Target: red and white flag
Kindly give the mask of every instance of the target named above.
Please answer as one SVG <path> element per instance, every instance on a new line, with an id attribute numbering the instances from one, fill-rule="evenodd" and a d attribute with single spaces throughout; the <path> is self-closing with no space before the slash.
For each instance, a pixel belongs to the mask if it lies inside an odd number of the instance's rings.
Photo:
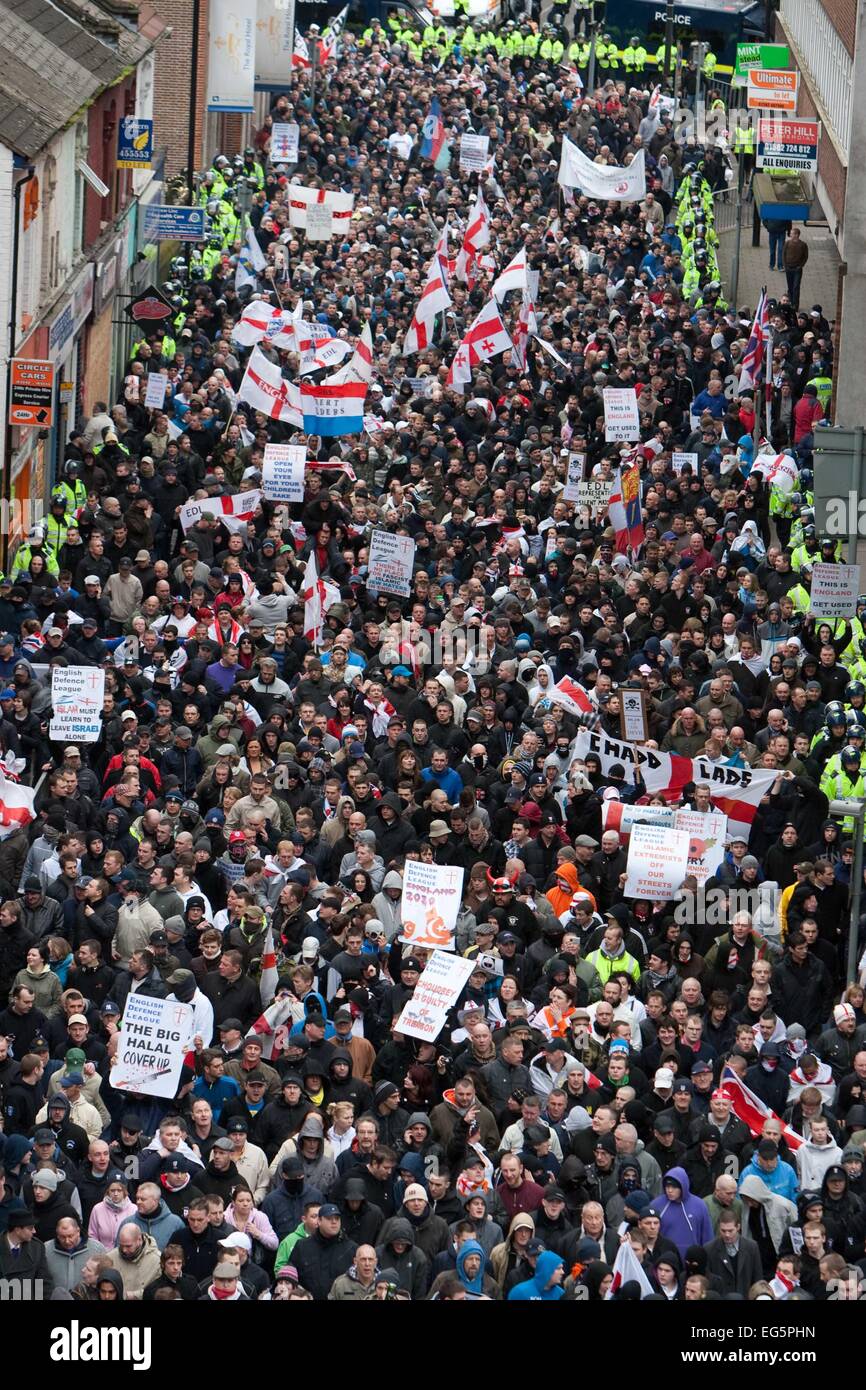
<path id="1" fill-rule="evenodd" d="M 499 301 L 507 293 L 514 290 L 519 290 L 524 292 L 528 291 L 528 260 L 525 245 L 495 280 L 492 287 L 492 296 Z"/>
<path id="2" fill-rule="evenodd" d="M 327 378 L 327 383 L 337 385 L 353 382 L 371 383 L 373 375 L 373 350 L 372 331 L 369 324 L 365 324 L 360 337 L 356 340 L 351 359 L 340 371 Z"/>
<path id="3" fill-rule="evenodd" d="M 353 351 L 352 345 L 345 339 L 337 337 L 329 337 L 323 345 L 311 345 L 302 355 L 299 367 L 299 375 L 307 375 L 318 370 L 337 367 L 346 357 L 351 355 Z"/>
<path id="4" fill-rule="evenodd" d="M 309 69 L 312 65 L 309 49 L 306 41 L 303 35 L 298 31 L 296 31 L 291 62 L 292 67 L 296 67 Z"/>
<path id="5" fill-rule="evenodd" d="M 641 1291 L 641 1299 L 647 1298 L 655 1292 L 630 1242 L 626 1239 L 620 1245 L 613 1266 L 613 1278 L 605 1299 L 609 1301 L 623 1284 L 633 1281 L 639 1284 Z"/>
<path id="6" fill-rule="evenodd" d="M 267 1008 L 273 1000 L 279 983 L 276 952 L 274 942 L 273 927 L 269 924 L 267 928 L 265 940 L 261 958 L 260 993 L 263 1008 Z"/>
<path id="7" fill-rule="evenodd" d="M 479 192 L 470 214 L 455 268 L 455 274 L 457 279 L 471 286 L 477 276 L 477 263 L 481 252 L 490 243 L 490 216 L 483 194 Z"/>
<path id="8" fill-rule="evenodd" d="M 596 713 L 585 689 L 570 678 L 565 676 L 548 691 L 547 699 L 552 703 L 561 705 L 568 713 L 575 715 Z"/>
<path id="9" fill-rule="evenodd" d="M 790 1150 L 796 1150 L 804 1143 L 803 1137 L 786 1124 L 758 1097 L 750 1090 L 731 1067 L 726 1066 L 723 1071 L 719 1088 L 729 1096 L 734 1114 L 748 1126 L 753 1136 L 759 1135 L 767 1119 L 777 1120 L 782 1125 L 782 1133 Z"/>
<path id="10" fill-rule="evenodd" d="M 35 818 L 34 806 L 35 790 L 29 787 L 21 785 L 0 772 L 0 841 L 10 837 L 18 830 L 26 828 Z"/>
<path id="11" fill-rule="evenodd" d="M 319 60 L 322 64 L 337 56 L 338 42 L 344 28 L 349 10 L 348 4 L 327 26 L 321 37 L 319 49 Z"/>
<path id="12" fill-rule="evenodd" d="M 245 401 L 270 418 L 297 425 L 302 421 L 301 413 L 292 403 L 290 396 L 290 384 L 282 375 L 279 366 L 273 363 L 256 347 L 253 351 L 238 393 L 238 401 Z"/>
<path id="13" fill-rule="evenodd" d="M 436 316 L 451 306 L 452 302 L 441 257 L 438 247 L 429 266 L 425 283 L 404 341 L 403 356 L 423 351 L 432 344 Z"/>
<path id="14" fill-rule="evenodd" d="M 775 1275 L 770 1282 L 770 1287 L 774 1295 L 777 1300 L 787 1297 L 796 1286 L 795 1281 L 788 1279 L 778 1268 Z"/>
<path id="15" fill-rule="evenodd" d="M 465 335 L 452 362 L 446 383 L 454 389 L 462 392 L 464 386 L 471 381 L 472 368 L 511 348 L 512 344 L 495 301 L 491 299 L 480 312 Z"/>
<path id="16" fill-rule="evenodd" d="M 524 371 L 527 365 L 527 348 L 530 335 L 536 335 L 538 326 L 533 302 L 526 291 L 523 298 L 519 315 L 513 336 L 512 347 L 512 362 L 519 370 Z"/>
<path id="17" fill-rule="evenodd" d="M 306 231 L 307 207 L 313 203 L 329 207 L 332 213 L 334 235 L 344 232 L 350 224 L 354 205 L 354 194 L 292 184 L 289 188 L 289 204 L 290 224 L 293 229 Z"/>
<path id="18" fill-rule="evenodd" d="M 324 584 L 319 575 L 314 551 L 311 551 L 305 570 L 303 584 L 304 614 L 304 637 L 316 647 L 319 643 L 323 626 L 324 608 Z"/>
<path id="19" fill-rule="evenodd" d="M 295 344 L 292 315 L 288 311 L 274 307 L 265 301 L 257 300 L 247 305 L 232 331 L 232 339 L 243 347 L 253 346 L 265 339 L 273 346 L 282 349 L 292 349 Z"/>

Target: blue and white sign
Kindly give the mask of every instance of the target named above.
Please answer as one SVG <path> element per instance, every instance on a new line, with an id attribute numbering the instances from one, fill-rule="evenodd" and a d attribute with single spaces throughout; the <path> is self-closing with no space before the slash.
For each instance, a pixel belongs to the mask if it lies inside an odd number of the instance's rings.
<path id="1" fill-rule="evenodd" d="M 200 207 L 175 206 L 162 204 L 151 204 L 144 209 L 144 235 L 146 241 L 180 240 L 181 241 L 204 242 L 207 232 L 207 217 L 204 209 Z"/>
<path id="2" fill-rule="evenodd" d="M 154 122 L 150 119 L 144 119 L 134 116 L 123 116 L 119 122 L 117 168 L 148 169 L 152 167 L 154 132 Z"/>

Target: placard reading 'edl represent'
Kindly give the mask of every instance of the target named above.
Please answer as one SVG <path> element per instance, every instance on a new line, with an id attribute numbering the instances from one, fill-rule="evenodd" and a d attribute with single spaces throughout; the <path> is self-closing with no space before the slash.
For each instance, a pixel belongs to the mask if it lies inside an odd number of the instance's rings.
<path id="1" fill-rule="evenodd" d="M 52 667 L 51 683 L 52 715 L 49 728 L 49 739 L 66 744 L 96 742 L 101 736 L 106 673 L 102 669 L 91 667 Z"/>
<path id="2" fill-rule="evenodd" d="M 110 1073 L 110 1084 L 114 1089 L 128 1093 L 173 1098 L 179 1085 L 184 1056 L 191 1036 L 193 1010 L 191 1006 L 172 999 L 158 999 L 130 992 L 124 1005 L 115 1062 Z"/>

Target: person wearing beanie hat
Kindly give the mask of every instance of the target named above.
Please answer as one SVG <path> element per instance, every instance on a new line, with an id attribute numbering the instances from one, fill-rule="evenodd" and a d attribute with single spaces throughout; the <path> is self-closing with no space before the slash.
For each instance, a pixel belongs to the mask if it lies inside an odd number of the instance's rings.
<path id="1" fill-rule="evenodd" d="M 838 1084 L 854 1069 L 854 1058 L 863 1049 L 866 1038 L 866 1024 L 858 1027 L 854 1008 L 849 1003 L 838 1003 L 833 1010 L 833 1026 L 821 1033 L 815 1045 L 815 1051 L 822 1060 L 830 1065 L 834 1081 Z"/>
<path id="2" fill-rule="evenodd" d="M 726 1156 L 722 1146 L 720 1130 L 712 1123 L 698 1122 L 695 1145 L 688 1150 L 684 1160 L 683 1166 L 689 1178 L 692 1194 L 696 1197 L 705 1198 L 712 1195 L 717 1178 L 726 1171 Z"/>
<path id="3" fill-rule="evenodd" d="M 405 1189 L 402 1206 L 397 1213 L 397 1218 L 407 1219 L 412 1227 L 415 1246 L 423 1252 L 432 1265 L 437 1256 L 447 1251 L 451 1245 L 451 1235 L 447 1222 L 433 1212 L 428 1193 L 421 1183 L 410 1183 Z M 378 1238 L 383 1245 L 387 1239 L 390 1222 L 386 1223 Z"/>

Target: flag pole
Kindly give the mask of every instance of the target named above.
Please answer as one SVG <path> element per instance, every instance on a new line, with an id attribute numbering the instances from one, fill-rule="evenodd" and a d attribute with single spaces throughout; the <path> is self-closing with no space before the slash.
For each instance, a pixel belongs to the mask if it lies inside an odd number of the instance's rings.
<path id="1" fill-rule="evenodd" d="M 761 432 L 761 391 L 756 380 L 754 389 L 755 419 L 753 434 L 753 458 L 757 457 Z M 766 372 L 766 356 L 767 346 L 765 342 L 762 366 Z M 766 295 L 767 286 L 761 288 L 761 296 Z"/>

